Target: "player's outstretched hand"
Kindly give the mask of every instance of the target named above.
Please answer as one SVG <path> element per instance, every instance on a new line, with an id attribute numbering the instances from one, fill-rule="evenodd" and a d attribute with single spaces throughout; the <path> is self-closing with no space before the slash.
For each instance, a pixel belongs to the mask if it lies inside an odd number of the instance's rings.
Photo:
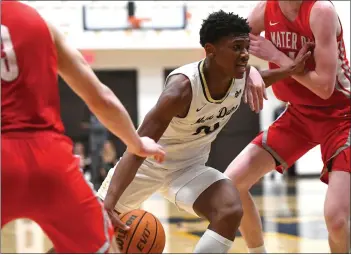
<path id="1" fill-rule="evenodd" d="M 266 92 L 265 84 L 262 78 L 262 77 L 256 68 L 251 66 L 249 77 L 248 76 L 244 92 L 243 99 L 245 103 L 248 103 L 252 111 L 259 113 L 259 111 L 263 109 L 263 99 L 269 100 L 268 99 Z"/>
<path id="2" fill-rule="evenodd" d="M 114 229 L 119 228 L 123 230 L 127 231 L 131 228 L 126 225 L 126 224 L 122 222 L 119 216 L 115 210 L 114 209 L 110 209 L 105 207 L 105 209 L 109 217 L 114 228 Z"/>
<path id="3" fill-rule="evenodd" d="M 160 162 L 164 162 L 165 152 L 162 146 L 158 144 L 152 139 L 148 137 L 141 137 L 141 142 L 139 147 L 133 148 L 128 148 L 127 150 L 132 153 L 141 157 L 154 157 L 156 161 Z"/>
<path id="4" fill-rule="evenodd" d="M 274 62 L 275 57 L 279 52 L 279 50 L 274 46 L 272 42 L 264 37 L 257 35 L 249 34 L 250 42 L 249 54 L 251 54 L 259 58 L 269 62 Z"/>
<path id="5" fill-rule="evenodd" d="M 305 65 L 307 60 L 311 57 L 313 49 L 314 49 L 315 45 L 313 42 L 307 42 L 301 49 L 297 55 L 294 61 L 293 68 L 293 74 L 304 74 L 305 70 Z"/>

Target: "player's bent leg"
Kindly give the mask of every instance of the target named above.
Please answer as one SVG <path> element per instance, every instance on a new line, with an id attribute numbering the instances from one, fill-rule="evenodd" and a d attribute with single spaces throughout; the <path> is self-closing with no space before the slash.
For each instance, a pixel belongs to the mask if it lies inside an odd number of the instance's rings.
<path id="1" fill-rule="evenodd" d="M 329 183 L 324 208 L 324 213 L 327 227 L 329 234 L 329 244 L 332 253 L 348 253 L 350 249 L 350 154 L 350 147 L 348 149 L 340 153 L 333 161 L 332 170 L 329 174 Z"/>
<path id="2" fill-rule="evenodd" d="M 262 225 L 258 210 L 249 191 L 252 186 L 263 176 L 268 172 L 275 168 L 276 164 L 274 159 L 271 154 L 264 149 L 254 144 L 249 144 L 231 163 L 228 167 L 225 173 L 232 181 L 239 191 L 241 202 L 243 207 L 244 215 L 241 221 L 240 230 L 247 244 L 250 253 L 265 253 Z"/>
<path id="3" fill-rule="evenodd" d="M 282 173 L 285 170 L 303 155 L 317 144 L 312 142 L 307 139 L 310 135 L 306 129 L 303 121 L 295 116 L 299 116 L 299 114 L 293 106 L 288 106 L 285 111 L 268 129 L 257 136 L 252 143 L 247 146 L 230 165 L 224 173 L 231 178 L 238 190 L 239 190 L 244 212 L 243 218 L 241 222 L 240 230 L 249 248 L 249 253 L 264 253 L 262 226 L 257 208 L 256 208 L 252 198 L 249 193 L 249 189 L 265 174 L 271 170 L 275 169 Z"/>
<path id="4" fill-rule="evenodd" d="M 242 210 L 238 194 L 228 178 L 219 171 L 204 165 L 195 165 L 183 171 L 181 175 L 171 181 L 167 189 L 165 196 L 179 208 L 197 216 L 204 217 L 210 221 L 209 229 L 204 234 L 194 249 L 194 253 L 227 253 L 231 247 L 242 216 Z"/>
<path id="5" fill-rule="evenodd" d="M 210 223 L 207 230 L 198 243 L 195 248 L 194 253 L 227 253 L 231 247 L 240 224 L 243 214 L 243 212 L 238 192 L 228 179 L 223 179 L 214 183 L 203 192 L 196 200 L 193 206 L 195 212 L 200 216 L 202 216 L 207 219 Z"/>

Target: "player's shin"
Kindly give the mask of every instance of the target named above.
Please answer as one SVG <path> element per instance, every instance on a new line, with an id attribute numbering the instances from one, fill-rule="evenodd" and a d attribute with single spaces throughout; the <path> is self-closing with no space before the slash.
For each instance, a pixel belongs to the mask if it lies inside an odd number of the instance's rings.
<path id="1" fill-rule="evenodd" d="M 194 250 L 194 253 L 228 253 L 234 241 L 243 213 L 238 193 L 229 180 L 220 180 L 213 184 L 202 193 L 194 203 L 194 209 L 198 215 L 203 215 L 210 223 L 208 228 L 197 244 Z M 221 199 L 217 198 L 221 197 Z"/>

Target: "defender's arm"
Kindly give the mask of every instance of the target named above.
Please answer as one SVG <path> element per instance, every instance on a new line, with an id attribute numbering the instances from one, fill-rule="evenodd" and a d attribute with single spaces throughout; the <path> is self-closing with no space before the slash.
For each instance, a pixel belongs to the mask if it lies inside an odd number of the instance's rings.
<path id="1" fill-rule="evenodd" d="M 311 29 L 315 38 L 315 45 L 314 56 L 316 67 L 314 71 L 310 71 L 303 75 L 297 75 L 291 76 L 297 81 L 323 99 L 328 99 L 332 94 L 335 87 L 338 55 L 337 50 L 337 42 L 336 37 L 338 25 L 338 19 L 337 14 L 332 4 L 327 1 L 317 1 L 311 10 L 310 23 Z M 279 53 L 274 61 L 278 66 L 286 66 L 293 62 L 289 57 L 282 53 Z"/>

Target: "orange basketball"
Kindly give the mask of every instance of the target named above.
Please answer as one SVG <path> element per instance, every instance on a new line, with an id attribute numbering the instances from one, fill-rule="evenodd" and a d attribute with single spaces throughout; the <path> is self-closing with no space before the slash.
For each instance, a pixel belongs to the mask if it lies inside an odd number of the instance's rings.
<path id="1" fill-rule="evenodd" d="M 121 253 L 132 254 L 137 254 L 162 253 L 164 249 L 165 245 L 165 233 L 162 225 L 160 221 L 152 214 L 143 210 L 134 210 L 120 215 L 120 219 L 128 226 L 131 228 L 127 231 L 118 228 L 115 232 L 116 241 Z"/>

